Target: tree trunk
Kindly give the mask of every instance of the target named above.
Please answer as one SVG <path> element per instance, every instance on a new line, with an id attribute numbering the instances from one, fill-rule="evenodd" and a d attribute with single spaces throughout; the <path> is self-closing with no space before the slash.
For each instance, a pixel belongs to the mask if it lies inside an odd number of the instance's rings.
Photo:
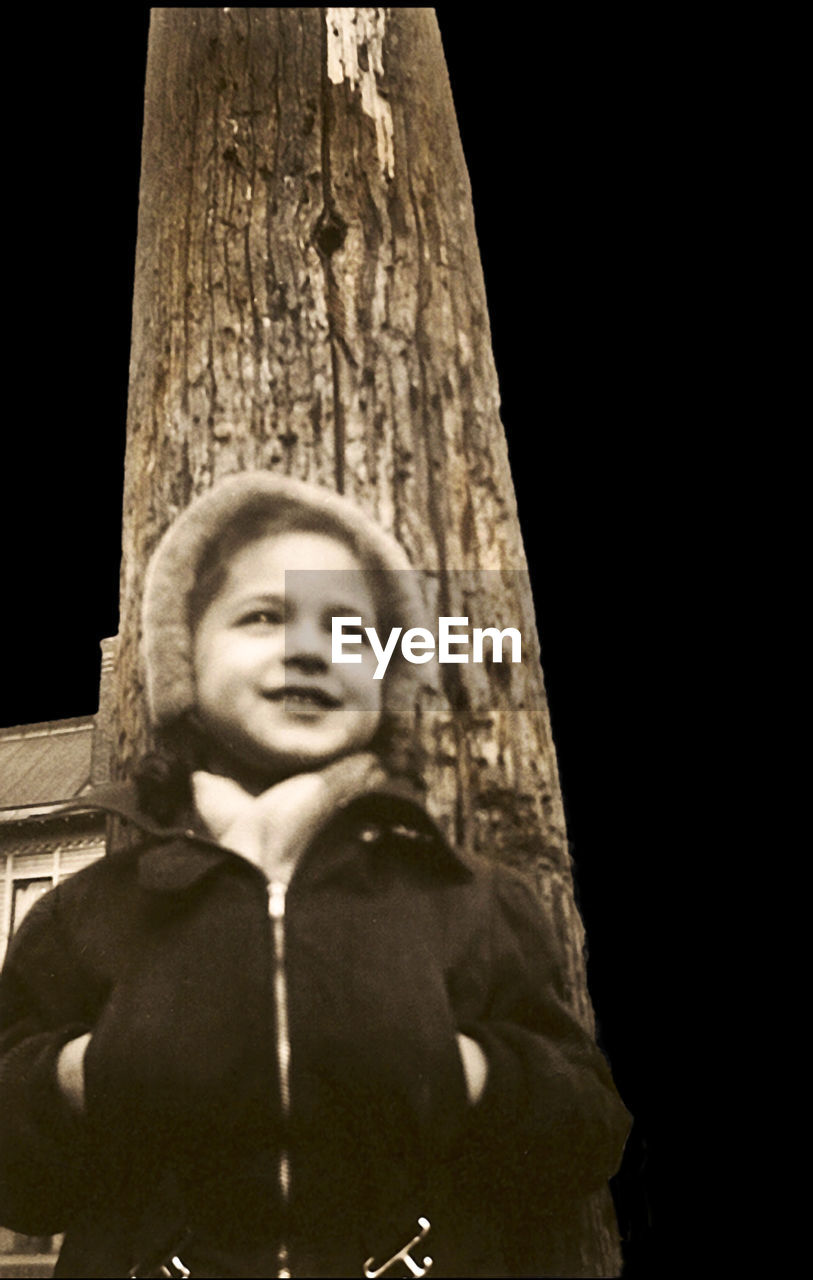
<path id="1" fill-rule="evenodd" d="M 210 9 L 154 9 L 148 59 L 128 415 L 117 705 L 118 770 L 123 774 L 146 739 L 137 663 L 139 602 L 145 566 L 159 535 L 193 496 L 238 468 L 263 467 L 326 485 L 350 495 L 403 543 L 416 566 L 433 571 L 438 614 L 469 617 L 471 625 L 518 626 L 524 639 L 522 664 L 444 665 L 442 695 L 425 688 L 416 705 L 416 729 L 429 749 L 432 808 L 458 844 L 531 870 L 557 927 L 571 1004 L 586 1025 L 593 1027 L 584 969 L 582 924 L 576 910 L 530 590 L 508 463 L 468 179 L 436 19 L 428 9 Z M 616 1275 L 620 1267 L 617 1242 L 605 1196 L 585 1228 L 584 1275 Z"/>

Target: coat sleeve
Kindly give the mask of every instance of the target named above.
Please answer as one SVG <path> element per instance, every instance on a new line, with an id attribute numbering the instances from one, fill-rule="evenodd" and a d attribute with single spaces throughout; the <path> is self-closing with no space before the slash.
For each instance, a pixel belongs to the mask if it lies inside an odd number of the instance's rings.
<path id="1" fill-rule="evenodd" d="M 87 1190 L 83 1123 L 63 1097 L 56 1080 L 56 1061 L 63 1044 L 91 1029 L 75 961 L 66 945 L 59 921 L 59 889 L 46 895 L 32 907 L 12 941 L 0 978 L 0 1222 L 9 1228 L 29 1234 L 49 1234 L 63 1230 L 80 1194 Z"/>
<path id="2" fill-rule="evenodd" d="M 458 1026 L 484 1048 L 490 1069 L 481 1100 L 470 1109 L 465 1132 L 465 1163 L 481 1194 L 495 1196 L 495 1186 L 517 1237 L 546 1215 L 561 1216 L 561 1206 L 584 1200 L 603 1187 L 618 1169 L 631 1120 L 617 1093 L 605 1058 L 591 1037 L 565 1005 L 561 968 L 550 924 L 530 887 L 515 874 L 495 867 L 492 898 L 489 991 L 484 1015 Z"/>

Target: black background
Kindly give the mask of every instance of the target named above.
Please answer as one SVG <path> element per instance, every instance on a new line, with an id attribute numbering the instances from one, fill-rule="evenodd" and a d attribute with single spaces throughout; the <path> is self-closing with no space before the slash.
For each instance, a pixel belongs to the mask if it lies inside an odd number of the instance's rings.
<path id="1" fill-rule="evenodd" d="M 674 806 L 675 730 L 685 712 L 676 689 L 686 593 L 673 564 L 673 517 L 680 508 L 687 404 L 682 363 L 692 359 L 678 303 L 691 201 L 680 188 L 680 111 L 662 90 L 665 31 L 653 32 L 645 60 L 618 18 L 555 20 L 494 9 L 486 22 L 470 6 L 440 6 L 439 17 L 473 191 L 506 431 L 538 611 L 544 666 L 589 954 L 589 979 L 603 1044 L 636 1124 L 616 1190 L 628 1275 L 662 1275 L 682 1252 L 691 1215 L 685 1150 L 670 1119 L 680 1098 L 674 1044 L 687 1038 L 669 988 L 661 961 L 682 962 L 668 934 L 679 867 Z M 60 6 L 23 26 L 8 47 L 36 46 L 35 87 L 13 97 L 6 123 L 6 172 L 11 181 L 12 226 L 6 245 L 6 407 L 2 509 L 4 647 L 0 723 L 7 725 L 92 713 L 97 704 L 100 638 L 116 633 L 123 460 L 147 9 L 110 6 L 104 19 Z"/>

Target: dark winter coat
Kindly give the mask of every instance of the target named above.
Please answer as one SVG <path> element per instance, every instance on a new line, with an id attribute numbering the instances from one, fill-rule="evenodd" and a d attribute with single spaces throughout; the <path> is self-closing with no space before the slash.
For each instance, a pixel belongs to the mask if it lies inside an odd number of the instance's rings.
<path id="1" fill-rule="evenodd" d="M 617 1168 L 629 1124 L 603 1056 L 565 1008 L 550 926 L 530 889 L 513 872 L 455 854 L 420 807 L 396 791 L 364 796 L 335 817 L 308 848 L 289 885 L 284 920 L 284 956 L 277 952 L 266 879 L 256 867 L 193 830 L 162 830 L 138 813 L 126 789 L 110 789 L 99 803 L 129 815 L 139 837 L 67 880 L 33 906 L 13 941 L 0 983 L 1 1222 L 25 1233 L 67 1232 L 57 1276 L 122 1276 L 174 1246 L 193 1276 L 358 1276 L 381 1265 L 429 1220 L 432 1228 L 413 1256 L 434 1258 L 433 1276 L 574 1274 L 574 1226 L 582 1204 Z M 92 1030 L 85 1062 L 86 1115 L 73 1115 L 56 1086 L 55 1061 L 63 1043 Z M 488 1083 L 480 1103 L 469 1106 L 455 1033 L 476 1038 L 489 1058 Z M 284 999 L 291 1065 L 280 1067 L 280 1008 Z"/>

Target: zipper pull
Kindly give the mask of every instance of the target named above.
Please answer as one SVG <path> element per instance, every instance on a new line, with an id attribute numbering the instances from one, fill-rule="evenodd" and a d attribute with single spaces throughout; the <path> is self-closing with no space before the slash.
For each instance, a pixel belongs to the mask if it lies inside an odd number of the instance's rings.
<path id="1" fill-rule="evenodd" d="M 268 908 L 269 916 L 275 920 L 280 920 L 284 919 L 285 909 L 286 885 L 281 881 L 275 880 L 269 882 L 267 889 L 269 903 Z"/>
<path id="2" fill-rule="evenodd" d="M 423 1257 L 422 1266 L 411 1255 L 411 1250 L 421 1242 L 427 1235 L 431 1228 L 429 1220 L 424 1217 L 419 1217 L 418 1222 L 420 1230 L 407 1244 L 380 1267 L 373 1269 L 374 1260 L 371 1256 L 364 1265 L 363 1274 L 367 1280 L 377 1280 L 388 1272 L 397 1264 L 403 1263 L 409 1274 L 417 1280 L 426 1276 L 433 1266 L 433 1259 L 428 1256 Z"/>

